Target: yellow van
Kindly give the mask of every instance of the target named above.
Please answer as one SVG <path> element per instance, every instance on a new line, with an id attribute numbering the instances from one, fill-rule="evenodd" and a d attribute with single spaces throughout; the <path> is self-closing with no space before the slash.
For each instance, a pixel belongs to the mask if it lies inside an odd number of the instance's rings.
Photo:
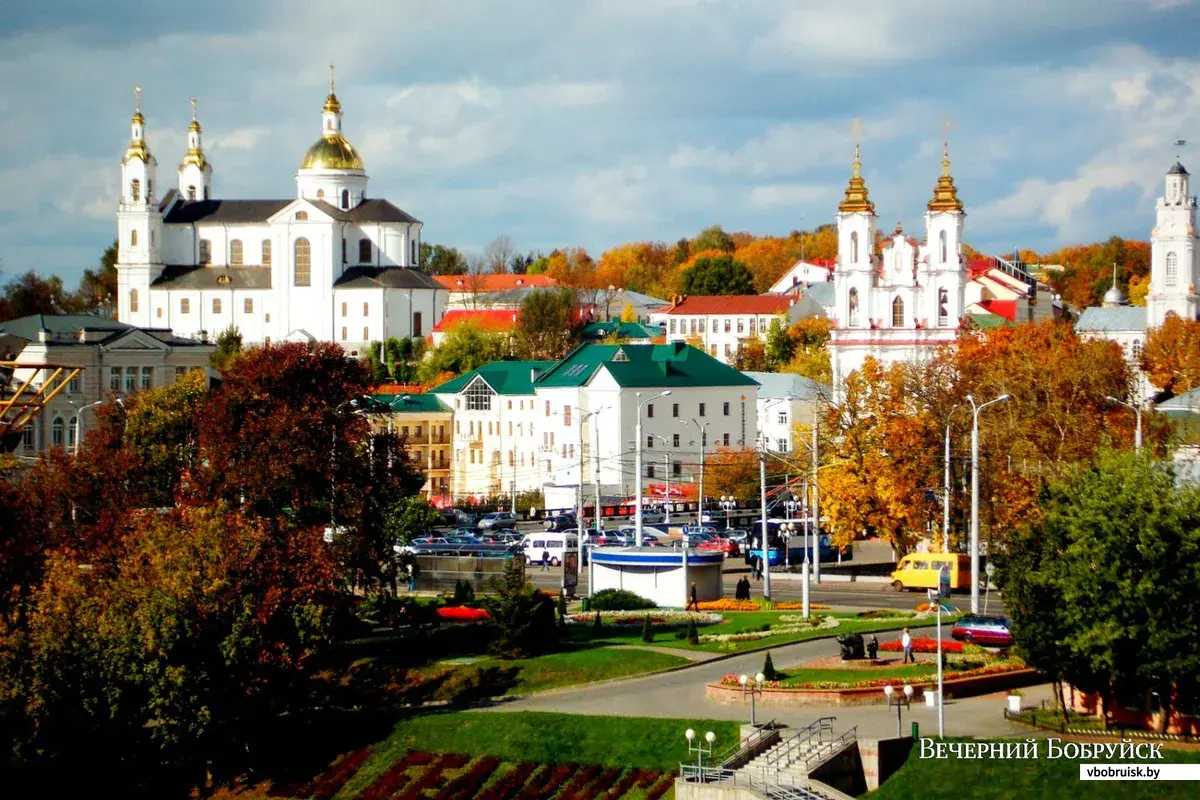
<path id="1" fill-rule="evenodd" d="M 906 554 L 897 565 L 896 570 L 891 574 L 892 586 L 896 591 L 930 589 L 937 589 L 940 571 L 943 565 L 950 564 L 950 589 L 970 589 L 970 557 L 964 554 L 930 553 Z"/>

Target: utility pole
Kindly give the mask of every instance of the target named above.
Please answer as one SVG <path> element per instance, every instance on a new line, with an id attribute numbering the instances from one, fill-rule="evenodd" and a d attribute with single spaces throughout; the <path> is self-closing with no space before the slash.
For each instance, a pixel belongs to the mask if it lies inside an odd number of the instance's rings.
<path id="1" fill-rule="evenodd" d="M 812 453 L 813 457 L 811 481 L 813 495 L 812 500 L 813 522 L 815 533 L 814 543 L 813 578 L 815 583 L 820 584 L 820 556 L 821 544 L 819 498 L 818 470 L 819 454 L 819 406 L 814 399 L 813 410 L 812 443 Z"/>
<path id="2" fill-rule="evenodd" d="M 763 555 L 763 598 L 769 600 L 771 595 L 770 582 L 770 549 L 766 494 L 766 459 L 765 450 L 760 447 L 760 502 Z M 762 442 L 764 448 L 766 443 L 764 438 Z"/>
<path id="3" fill-rule="evenodd" d="M 972 452 L 970 549 L 971 563 L 971 614 L 979 614 L 979 566 L 980 560 L 979 507 L 979 432 L 978 427 L 979 413 L 988 406 L 1008 400 L 1010 396 L 1005 394 L 997 398 L 977 406 L 971 395 L 966 396 L 973 410 L 973 417 L 971 447 Z"/>

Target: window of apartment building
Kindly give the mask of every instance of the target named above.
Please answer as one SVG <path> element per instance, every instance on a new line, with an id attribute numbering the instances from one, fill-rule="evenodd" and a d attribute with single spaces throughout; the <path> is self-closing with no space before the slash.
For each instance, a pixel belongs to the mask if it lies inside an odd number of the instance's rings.
<path id="1" fill-rule="evenodd" d="M 571 423 L 571 405 L 564 405 L 563 410 L 564 427 L 570 427 Z"/>
<path id="2" fill-rule="evenodd" d="M 681 438 L 680 434 L 673 434 L 673 448 L 679 448 L 681 443 Z"/>
<path id="3" fill-rule="evenodd" d="M 647 434 L 646 439 L 646 449 L 653 449 L 654 438 L 653 434 Z"/>
<path id="4" fill-rule="evenodd" d="M 36 424 L 32 422 L 25 426 L 22 432 L 22 447 L 27 452 L 33 452 L 36 448 Z"/>
<path id="5" fill-rule="evenodd" d="M 163 311 L 162 307 L 157 307 L 156 310 L 156 317 L 157 319 L 161 319 L 163 315 Z"/>
<path id="6" fill-rule="evenodd" d="M 697 320 L 693 318 L 690 321 L 690 330 L 691 334 L 697 334 Z"/>
<path id="7" fill-rule="evenodd" d="M 307 287 L 311 285 L 311 247 L 309 241 L 304 238 L 298 238 L 294 245 L 294 287 Z"/>
<path id="8" fill-rule="evenodd" d="M 124 371 L 123 389 L 124 393 L 129 394 L 133 393 L 136 389 L 137 375 L 137 369 L 133 367 L 127 367 Z"/>
<path id="9" fill-rule="evenodd" d="M 682 473 L 682 465 L 680 461 L 673 461 L 672 464 L 672 472 L 674 476 L 680 476 Z"/>
<path id="10" fill-rule="evenodd" d="M 717 356 L 718 348 L 717 344 L 711 344 L 709 348 L 709 355 L 715 358 Z"/>
<path id="11" fill-rule="evenodd" d="M 347 263 L 347 241 L 343 238 L 341 241 L 341 259 L 344 265 Z"/>
<path id="12" fill-rule="evenodd" d="M 359 263 L 370 263 L 372 259 L 372 247 L 371 240 L 367 238 L 359 239 L 358 248 L 358 259 Z"/>
<path id="13" fill-rule="evenodd" d="M 669 332 L 672 334 L 676 333 L 677 327 L 677 320 L 673 318 L 669 320 Z"/>
<path id="14" fill-rule="evenodd" d="M 729 433 L 725 433 L 723 436 L 723 446 L 727 447 L 730 446 L 730 438 L 731 438 Z"/>
<path id="15" fill-rule="evenodd" d="M 412 337 L 423 337 L 423 323 L 422 312 L 413 312 Z"/>
<path id="16" fill-rule="evenodd" d="M 469 421 L 469 432 L 468 434 L 470 438 L 473 438 L 475 434 L 475 421 Z"/>
<path id="17" fill-rule="evenodd" d="M 705 333 L 706 329 L 706 318 L 699 318 L 698 329 L 699 333 Z"/>
<path id="18" fill-rule="evenodd" d="M 52 446 L 60 447 L 63 446 L 64 440 L 65 423 L 62 417 L 56 416 L 52 423 L 52 431 L 51 442 Z"/>
<path id="19" fill-rule="evenodd" d="M 781 453 L 786 453 L 788 450 L 788 442 L 786 438 L 778 438 L 777 441 L 777 451 Z"/>
<path id="20" fill-rule="evenodd" d="M 892 327 L 904 327 L 904 302 L 902 298 L 897 297 L 893 299 L 892 308 Z"/>
<path id="21" fill-rule="evenodd" d="M 648 403 L 646 409 L 647 407 L 647 418 L 654 418 L 654 403 Z"/>
<path id="22" fill-rule="evenodd" d="M 272 244 L 270 239 L 263 239 L 261 245 L 261 266 L 269 266 L 272 262 Z"/>
<path id="23" fill-rule="evenodd" d="M 144 391 L 153 388 L 153 382 L 154 368 L 151 366 L 144 366 L 141 368 L 140 379 L 140 388 Z"/>
<path id="24" fill-rule="evenodd" d="M 344 318 L 348 316 L 348 302 L 341 302 L 341 316 Z"/>
<path id="25" fill-rule="evenodd" d="M 175 380 L 178 381 L 186 375 L 190 369 L 189 367 L 175 367 Z"/>
<path id="26" fill-rule="evenodd" d="M 725 318 L 724 323 L 723 329 L 725 333 L 731 333 L 731 321 L 729 318 Z"/>
<path id="27" fill-rule="evenodd" d="M 235 266 L 239 266 L 243 265 L 243 242 L 239 239 L 233 239 L 230 243 L 230 257 L 229 264 Z"/>
<path id="28" fill-rule="evenodd" d="M 243 302 L 243 310 L 245 314 L 253 314 L 253 298 L 245 298 Z"/>
<path id="29" fill-rule="evenodd" d="M 131 289 L 129 295 L 129 304 L 131 313 L 137 313 L 139 309 L 139 298 L 137 289 Z"/>
<path id="30" fill-rule="evenodd" d="M 736 324 L 736 331 L 739 335 L 744 332 L 744 321 L 742 318 L 738 318 Z"/>
<path id="31" fill-rule="evenodd" d="M 341 329 L 341 341 L 348 341 L 348 328 L 344 326 Z"/>
<path id="32" fill-rule="evenodd" d="M 222 313 L 222 302 L 220 298 L 213 298 L 211 306 L 213 315 L 218 315 Z"/>
<path id="33" fill-rule="evenodd" d="M 551 403 L 547 400 L 545 403 L 545 416 L 548 417 L 551 415 Z"/>
<path id="34" fill-rule="evenodd" d="M 756 318 L 750 318 L 749 323 L 749 334 L 754 335 L 756 332 Z"/>
<path id="35" fill-rule="evenodd" d="M 507 399 L 507 410 L 511 411 L 512 409 L 512 402 L 510 398 L 508 401 Z M 511 422 L 510 425 L 511 427 Z"/>
<path id="36" fill-rule="evenodd" d="M 81 390 L 81 379 L 78 374 L 69 381 L 67 388 L 67 394 L 78 394 Z"/>
<path id="37" fill-rule="evenodd" d="M 732 355 L 732 346 L 727 342 L 724 346 L 724 354 L 726 359 L 729 359 Z"/>
<path id="38" fill-rule="evenodd" d="M 365 342 L 370 340 L 369 331 L 369 327 L 363 327 L 363 336 L 362 340 Z"/>
<path id="39" fill-rule="evenodd" d="M 655 468 L 653 464 L 648 464 L 646 470 L 646 474 L 648 478 L 655 478 Z"/>
<path id="40" fill-rule="evenodd" d="M 1132 342 L 1131 349 L 1132 358 L 1139 361 L 1142 353 L 1142 344 L 1140 340 L 1136 339 Z"/>
<path id="41" fill-rule="evenodd" d="M 363 306 L 363 316 L 365 317 L 369 316 L 369 303 L 364 301 Z"/>
<path id="42" fill-rule="evenodd" d="M 573 443 L 568 446 L 568 458 L 573 459 L 575 458 L 575 447 Z"/>
<path id="43" fill-rule="evenodd" d="M 777 414 L 777 424 L 787 424 L 788 416 L 786 411 L 779 411 Z"/>
<path id="44" fill-rule="evenodd" d="M 415 437 L 420 438 L 422 435 L 422 426 L 419 425 L 414 427 L 414 433 Z"/>
<path id="45" fill-rule="evenodd" d="M 509 449 L 508 454 L 508 462 L 509 466 L 516 467 L 516 456 L 515 451 Z"/>
<path id="46" fill-rule="evenodd" d="M 946 288 L 941 288 L 938 293 L 938 310 L 937 323 L 939 327 L 947 327 L 949 323 L 948 304 L 948 294 Z"/>
<path id="47" fill-rule="evenodd" d="M 677 418 L 680 416 L 679 411 L 679 403 L 672 403 L 672 417 Z"/>
<path id="48" fill-rule="evenodd" d="M 723 403 L 723 416 L 730 416 L 731 409 L 730 408 L 731 403 L 727 401 Z"/>
<path id="49" fill-rule="evenodd" d="M 513 424 L 510 420 L 508 423 L 508 435 L 511 437 L 513 434 Z M 510 407 L 511 405 L 511 400 L 510 402 Z"/>
<path id="50" fill-rule="evenodd" d="M 190 314 L 190 300 L 187 298 L 181 298 L 180 303 L 180 314 Z"/>
<path id="51" fill-rule="evenodd" d="M 545 462 L 545 470 L 546 474 L 551 474 L 552 470 L 551 468 L 552 462 L 548 458 Z"/>

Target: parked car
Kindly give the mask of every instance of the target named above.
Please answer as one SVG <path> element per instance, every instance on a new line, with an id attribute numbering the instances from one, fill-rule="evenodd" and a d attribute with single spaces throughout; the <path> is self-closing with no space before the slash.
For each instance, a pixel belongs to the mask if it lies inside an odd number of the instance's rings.
<path id="1" fill-rule="evenodd" d="M 394 545 L 394 550 L 398 553 L 411 555 L 420 552 L 428 553 L 435 548 L 442 545 L 449 546 L 450 542 L 444 537 L 437 537 L 428 536 L 412 539 L 409 545 L 402 545 L 398 543 Z"/>
<path id="2" fill-rule="evenodd" d="M 491 512 L 483 516 L 478 522 L 478 527 L 483 530 L 512 529 L 516 527 L 517 521 L 516 516 L 510 512 Z"/>
<path id="3" fill-rule="evenodd" d="M 561 531 L 574 530 L 578 528 L 578 522 L 574 516 L 567 514 L 563 514 L 547 518 L 544 523 L 544 528 L 549 531 Z"/>
<path id="4" fill-rule="evenodd" d="M 1001 616 L 967 615 L 961 619 L 954 625 L 951 634 L 954 639 L 982 646 L 999 647 L 1010 647 L 1013 641 L 1010 630 L 1011 622 L 1007 617 Z"/>
<path id="5" fill-rule="evenodd" d="M 728 556 L 736 556 L 740 554 L 740 547 L 738 542 L 732 539 L 724 537 L 712 537 L 702 541 L 697 545 L 697 549 L 708 551 L 719 551 L 724 553 Z"/>
<path id="6" fill-rule="evenodd" d="M 478 521 L 478 515 L 473 513 L 466 512 L 455 508 L 443 508 L 441 512 L 446 525 L 453 526 L 459 526 L 474 527 Z"/>
<path id="7" fill-rule="evenodd" d="M 643 525 L 648 524 L 653 524 L 662 523 L 665 519 L 665 515 L 664 511 L 652 508 L 643 507 L 642 516 Z"/>
<path id="8" fill-rule="evenodd" d="M 452 529 L 445 534 L 446 538 L 457 537 L 468 537 L 474 539 L 478 537 L 478 530 L 473 527 L 458 527 Z"/>

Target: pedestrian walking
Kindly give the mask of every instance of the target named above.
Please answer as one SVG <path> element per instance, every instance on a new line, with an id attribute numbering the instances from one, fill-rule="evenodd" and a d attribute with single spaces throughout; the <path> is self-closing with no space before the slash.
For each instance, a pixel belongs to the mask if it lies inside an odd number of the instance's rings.
<path id="1" fill-rule="evenodd" d="M 549 571 L 550 565 L 550 555 L 548 550 L 544 550 L 541 559 L 541 571 Z"/>
<path id="2" fill-rule="evenodd" d="M 877 660 L 879 643 L 876 635 L 872 633 L 867 643 L 867 650 L 868 658 L 872 660 Z"/>
<path id="3" fill-rule="evenodd" d="M 903 629 L 901 640 L 903 652 L 903 663 L 906 664 L 910 662 L 915 663 L 915 659 L 912 648 L 912 639 L 908 628 Z"/>
<path id="4" fill-rule="evenodd" d="M 690 589 L 690 599 L 685 611 L 693 608 L 694 607 L 696 611 L 700 610 L 698 606 L 697 589 L 696 583 L 692 581 Z"/>
<path id="5" fill-rule="evenodd" d="M 763 579 L 763 558 L 760 556 L 755 556 L 754 568 L 755 578 L 760 581 Z"/>

